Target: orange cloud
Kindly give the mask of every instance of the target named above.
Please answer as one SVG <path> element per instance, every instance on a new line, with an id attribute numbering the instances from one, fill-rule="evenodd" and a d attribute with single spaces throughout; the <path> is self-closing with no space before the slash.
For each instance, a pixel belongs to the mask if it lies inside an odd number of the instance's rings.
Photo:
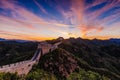
<path id="1" fill-rule="evenodd" d="M 103 30 L 105 28 L 103 27 L 97 27 L 90 25 L 80 25 L 82 26 L 78 26 L 81 32 L 81 37 L 85 38 L 88 32 L 89 31 L 93 30 L 97 30 L 97 32 L 99 32 Z"/>

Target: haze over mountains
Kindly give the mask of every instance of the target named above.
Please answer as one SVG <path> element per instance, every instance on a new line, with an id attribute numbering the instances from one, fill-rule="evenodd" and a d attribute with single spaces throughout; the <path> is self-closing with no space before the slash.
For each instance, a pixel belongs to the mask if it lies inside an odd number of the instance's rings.
<path id="1" fill-rule="evenodd" d="M 7 42 L 19 42 L 23 43 L 26 42 L 30 42 L 30 40 L 26 40 L 14 39 L 10 39 L 0 38 L 0 41 Z"/>
<path id="2" fill-rule="evenodd" d="M 96 44 L 96 45 L 99 44 L 99 45 L 111 45 L 111 44 L 120 45 L 120 39 L 119 38 L 111 38 L 111 39 L 107 39 L 107 40 L 100 40 L 100 39 L 97 39 L 96 38 L 92 40 L 89 40 L 89 39 L 83 39 L 79 37 L 79 38 L 76 38 L 76 39 L 79 39 L 81 42 L 88 43 L 88 44 Z M 19 39 L 5 39 L 5 38 L 0 38 L 0 42 L 19 42 L 19 43 L 31 42 L 31 41 L 28 40 L 19 40 Z M 68 39 L 75 39 L 75 38 L 72 37 Z M 39 42 L 39 41 L 34 41 L 34 40 L 32 42 Z M 58 39 L 63 37 L 59 37 Z M 47 40 L 47 41 L 51 41 L 51 40 Z M 53 40 L 53 43 L 54 43 L 54 40 Z M 64 38 L 63 38 L 64 39 Z M 57 39 L 56 40 L 57 40 Z"/>

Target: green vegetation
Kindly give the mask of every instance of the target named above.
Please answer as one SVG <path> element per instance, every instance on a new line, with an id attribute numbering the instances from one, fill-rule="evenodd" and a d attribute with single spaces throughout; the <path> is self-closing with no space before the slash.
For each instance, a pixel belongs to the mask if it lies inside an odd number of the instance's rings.
<path id="1" fill-rule="evenodd" d="M 78 71 L 80 72 L 75 72 L 71 73 L 69 77 L 67 78 L 59 78 L 55 77 L 55 75 L 51 73 L 45 71 L 41 69 L 35 69 L 29 73 L 26 77 L 19 77 L 15 72 L 14 74 L 10 73 L 0 73 L 0 80 L 110 80 L 110 79 L 104 76 L 98 75 L 100 74 L 90 71 L 86 71 L 82 69 Z"/>
<path id="2" fill-rule="evenodd" d="M 53 74 L 49 72 L 45 72 L 47 71 L 41 69 L 37 66 L 34 66 L 34 68 L 32 70 L 27 76 L 25 80 L 110 80 L 110 79 L 103 75 L 102 77 L 99 73 L 98 73 L 91 71 L 86 71 L 83 69 L 78 70 L 80 71 L 75 71 L 70 74 L 67 78 L 60 77 L 54 76 L 57 74 Z"/>
<path id="3" fill-rule="evenodd" d="M 37 65 L 35 66 L 34 66 L 30 73 L 26 76 L 25 80 L 57 80 L 57 78 L 56 78 L 54 74 L 53 76 L 53 74 L 43 70 L 44 69 L 40 69 Z"/>
<path id="4" fill-rule="evenodd" d="M 99 74 L 95 72 L 91 71 L 86 71 L 82 69 L 80 69 L 79 72 L 75 72 L 71 73 L 69 77 L 68 76 L 67 80 L 110 80 L 110 79 L 104 76 L 102 76 Z"/>
<path id="5" fill-rule="evenodd" d="M 25 79 L 20 77 L 16 74 L 18 73 L 0 73 L 0 80 L 23 80 Z"/>

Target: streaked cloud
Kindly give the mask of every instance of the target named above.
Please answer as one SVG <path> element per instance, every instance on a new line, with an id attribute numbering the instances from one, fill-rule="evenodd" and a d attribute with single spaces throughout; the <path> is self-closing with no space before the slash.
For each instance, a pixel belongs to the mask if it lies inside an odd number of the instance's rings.
<path id="1" fill-rule="evenodd" d="M 95 38 L 100 37 L 102 38 L 106 36 L 106 38 L 114 37 L 117 33 L 118 37 L 117 35 L 116 37 L 120 38 L 119 23 L 120 25 L 120 1 L 118 0 L 91 0 L 93 1 L 85 0 L 71 0 L 67 1 L 63 0 L 59 1 L 60 0 L 52 0 L 54 1 L 48 0 L 50 1 L 42 0 L 43 1 L 37 0 L 26 0 L 26 1 L 25 3 L 21 3 L 21 1 L 9 0 L 2 0 L 0 3 L 0 28 L 1 34 L 0 32 L 0 37 L 4 36 L 5 37 L 18 38 L 23 39 L 28 39 L 33 40 L 31 39 L 41 40 L 51 38 L 55 38 L 59 36 L 67 37 L 74 36 L 72 37 L 77 37 L 79 36 L 85 38 Z M 102 36 L 102 34 L 108 33 L 106 32 L 110 32 L 114 33 L 112 35 L 107 34 Z M 110 31 L 110 27 L 114 27 L 114 31 Z M 26 5 L 28 4 L 33 4 L 30 6 Z M 27 3 L 28 1 L 30 2 L 28 3 Z M 97 35 L 94 34 L 98 33 L 97 34 Z"/>

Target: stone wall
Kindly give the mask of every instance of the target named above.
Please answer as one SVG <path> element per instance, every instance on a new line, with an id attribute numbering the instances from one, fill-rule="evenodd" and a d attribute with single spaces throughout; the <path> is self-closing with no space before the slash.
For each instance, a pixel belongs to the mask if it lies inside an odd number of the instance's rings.
<path id="1" fill-rule="evenodd" d="M 35 61 L 31 61 L 29 60 L 27 61 L 22 62 L 24 63 L 21 62 L 13 64 L 9 64 L 11 65 L 9 66 L 6 65 L 6 67 L 2 66 L 4 67 L 0 68 L 0 72 L 8 72 L 13 73 L 17 72 L 19 76 L 20 75 L 25 75 L 31 70 L 33 65 L 34 65 Z"/>
<path id="2" fill-rule="evenodd" d="M 38 59 L 38 57 L 39 59 L 41 55 L 41 51 L 38 56 L 35 60 L 28 60 L 15 63 L 3 66 L 0 67 L 0 72 L 6 72 L 4 73 L 8 72 L 13 73 L 17 72 L 19 76 L 20 75 L 25 75 L 31 70 L 33 65 L 37 63 Z"/>
<path id="3" fill-rule="evenodd" d="M 17 72 L 19 76 L 20 75 L 24 75 L 28 74 L 30 70 L 31 70 L 33 65 L 38 63 L 41 56 L 49 52 L 49 51 L 53 51 L 54 49 L 58 48 L 58 45 L 62 42 L 58 43 L 57 43 L 53 45 L 49 44 L 46 42 L 40 42 L 42 43 L 38 44 L 38 48 L 36 52 L 32 58 L 30 59 L 32 60 L 28 60 L 15 63 L 7 65 L 1 66 L 0 67 L 0 72 L 6 72 L 4 73 L 8 72 L 13 73 Z"/>

